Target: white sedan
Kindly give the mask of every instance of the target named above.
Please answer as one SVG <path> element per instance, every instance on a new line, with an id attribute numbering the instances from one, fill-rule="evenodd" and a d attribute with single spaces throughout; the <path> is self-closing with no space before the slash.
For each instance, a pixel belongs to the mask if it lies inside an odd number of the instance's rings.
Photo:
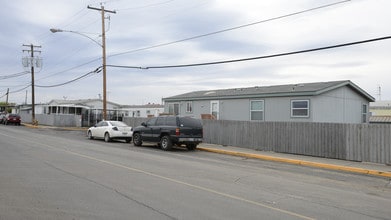
<path id="1" fill-rule="evenodd" d="M 89 139 L 103 139 L 107 142 L 109 142 L 114 139 L 122 139 L 126 141 L 128 143 L 132 140 L 133 130 L 132 132 L 132 127 L 129 126 L 123 122 L 119 121 L 101 121 L 94 126 L 89 128 L 87 132 L 87 135 Z"/>

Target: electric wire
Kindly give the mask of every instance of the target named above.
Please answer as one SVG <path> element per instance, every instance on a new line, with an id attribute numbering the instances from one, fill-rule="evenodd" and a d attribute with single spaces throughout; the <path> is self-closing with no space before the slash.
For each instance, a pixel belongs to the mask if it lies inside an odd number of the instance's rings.
<path id="1" fill-rule="evenodd" d="M 76 78 L 66 82 L 53 85 L 35 85 L 35 87 L 44 88 L 50 88 L 57 87 L 69 84 L 73 82 L 77 81 L 90 75 L 94 73 L 99 73 L 101 71 L 101 67 L 98 67 L 98 68 L 94 70 L 80 76 Z"/>
<path id="2" fill-rule="evenodd" d="M 28 71 L 22 71 L 24 72 L 14 73 L 15 74 L 0 75 L 0 80 L 8 79 L 17 77 L 25 75 L 29 73 Z"/>
<path id="3" fill-rule="evenodd" d="M 251 26 L 267 22 L 281 19 L 301 14 L 333 6 L 351 1 L 352 0 L 342 0 L 344 1 L 340 1 L 308 9 L 297 12 L 292 13 L 275 17 L 255 22 L 225 29 L 195 36 L 169 42 L 159 44 L 151 46 L 144 47 L 137 49 L 132 50 L 113 54 L 106 56 L 109 57 L 119 56 L 122 55 L 137 52 L 151 49 L 170 45 L 182 42 L 196 39 L 209 36 L 226 32 Z"/>
<path id="4" fill-rule="evenodd" d="M 297 12 L 284 15 L 247 24 L 212 32 L 183 39 L 151 46 L 124 52 L 109 55 L 106 57 L 112 57 L 126 54 L 155 48 L 174 44 L 195 39 L 209 36 L 242 28 L 266 22 L 280 19 L 304 13 L 340 4 L 351 1 L 352 0 L 346 0 L 337 2 L 320 6 Z M 321 50 L 318 48 L 314 49 L 292 52 L 281 54 L 270 55 L 266 56 L 258 57 L 247 58 L 234 60 L 221 61 L 204 63 L 190 64 L 174 65 L 162 66 L 140 67 L 132 66 L 110 65 L 105 65 L 108 67 L 131 68 L 143 69 L 164 68 L 189 67 L 193 66 L 208 65 L 221 64 L 226 63 L 246 61 L 250 60 L 275 57 L 280 56 L 291 55 L 299 53 L 309 52 L 317 50 Z M 94 73 L 100 72 L 100 67 L 95 70 L 87 73 L 81 76 L 69 81 L 62 83 L 54 85 L 34 85 L 37 87 L 45 88 L 49 88 L 61 86 L 74 82 L 90 75 Z M 102 58 L 98 58 L 79 65 L 51 75 L 43 78 L 45 78 L 72 70 L 96 61 Z M 15 91 L 11 91 L 8 93 L 14 93 L 19 92 L 27 88 L 32 85 L 29 85 L 21 89 Z M 160 4 L 167 3 L 171 1 L 161 2 Z M 83 11 L 79 11 L 75 16 L 81 12 Z M 333 46 L 332 47 L 323 49 L 331 49 Z M 148 5 L 149 7 L 154 5 Z"/>
<path id="5" fill-rule="evenodd" d="M 296 51 L 269 55 L 253 57 L 237 59 L 209 62 L 201 63 L 187 64 L 173 65 L 157 66 L 141 67 L 121 65 L 105 65 L 108 67 L 124 68 L 147 69 L 152 69 L 175 68 L 189 67 L 200 66 L 213 65 L 239 62 L 248 61 L 262 59 L 278 57 L 298 54 L 318 51 L 332 49 L 349 46 L 367 43 L 384 40 L 391 39 L 391 36 L 386 36 L 384 37 L 376 38 L 365 40 L 346 43 L 329 46 L 314 48 Z"/>
<path id="6" fill-rule="evenodd" d="M 16 93 L 20 92 L 26 89 L 32 85 L 30 84 L 20 89 L 13 91 L 9 91 L 9 94 Z"/>
<path id="7" fill-rule="evenodd" d="M 230 28 L 205 34 L 195 36 L 188 38 L 183 39 L 161 44 L 151 46 L 137 49 L 130 51 L 114 54 L 108 55 L 107 58 L 121 55 L 136 52 L 155 48 L 169 45 L 195 39 L 212 35 L 217 34 L 242 28 L 266 22 L 284 18 L 304 13 L 324 8 L 329 7 L 347 2 L 352 0 L 346 0 L 342 1 L 336 2 L 333 3 L 320 6 L 297 12 L 284 15 L 255 22 Z M 68 69 L 55 73 L 46 76 L 40 79 L 50 78 L 49 77 L 63 73 L 77 68 L 83 66 L 101 59 L 102 58 L 98 58 Z M 116 65 L 112 65 L 112 67 L 134 68 L 139 69 L 145 69 L 147 68 L 139 67 L 122 66 Z M 168 0 L 166 3 L 169 2 Z M 105 65 L 108 66 L 110 65 Z"/>
<path id="8" fill-rule="evenodd" d="M 59 72 L 53 73 L 44 77 L 37 79 L 38 81 L 44 79 L 51 77 L 55 75 L 56 75 L 70 71 L 86 65 L 102 59 L 101 57 L 99 58 L 97 58 L 84 63 L 78 65 L 67 69 L 63 70 Z"/>
<path id="9" fill-rule="evenodd" d="M 147 8 L 156 6 L 166 4 L 174 1 L 176 0 L 170 0 L 161 2 L 158 3 L 150 4 L 142 6 L 129 8 L 117 9 L 115 10 L 118 11 L 131 10 L 135 10 Z"/>
<path id="10" fill-rule="evenodd" d="M 50 88 L 57 87 L 69 84 L 79 80 L 88 76 L 94 73 L 99 73 L 102 69 L 102 67 L 100 66 L 94 70 L 82 75 L 82 76 L 76 78 L 63 83 L 52 85 L 35 85 L 35 87 L 44 88 Z M 9 94 L 16 93 L 20 92 L 26 89 L 31 86 L 31 83 L 26 86 L 20 89 L 13 91 L 8 91 L 8 94 Z M 3 98 L 6 94 L 2 96 L 0 96 L 0 98 Z"/>

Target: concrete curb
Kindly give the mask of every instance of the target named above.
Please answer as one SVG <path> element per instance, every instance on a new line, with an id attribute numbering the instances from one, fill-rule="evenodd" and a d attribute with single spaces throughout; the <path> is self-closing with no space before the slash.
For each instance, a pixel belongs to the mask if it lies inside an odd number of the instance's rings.
<path id="1" fill-rule="evenodd" d="M 301 160 L 292 159 L 279 157 L 270 156 L 257 154 L 246 153 L 234 151 L 216 149 L 212 148 L 197 147 L 198 150 L 215 153 L 242 157 L 272 161 L 285 163 L 299 165 L 303 166 L 319 168 L 333 170 L 348 172 L 361 174 L 377 176 L 391 178 L 391 172 L 386 172 L 374 170 L 345 166 L 330 164 L 321 163 Z"/>
<path id="2" fill-rule="evenodd" d="M 88 129 L 89 128 L 81 127 L 60 127 L 48 126 L 34 125 L 26 123 L 22 123 L 22 125 L 26 127 L 35 129 L 38 128 L 43 128 L 60 129 L 65 130 L 82 131 L 87 131 Z"/>
<path id="3" fill-rule="evenodd" d="M 39 126 L 33 125 L 31 124 L 21 123 L 21 125 L 29 128 L 39 128 Z"/>

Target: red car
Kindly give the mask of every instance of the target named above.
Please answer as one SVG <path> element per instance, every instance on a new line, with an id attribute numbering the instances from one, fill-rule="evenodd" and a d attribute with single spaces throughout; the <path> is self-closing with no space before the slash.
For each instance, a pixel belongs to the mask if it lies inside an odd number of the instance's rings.
<path id="1" fill-rule="evenodd" d="M 5 125 L 11 124 L 20 125 L 21 123 L 21 117 L 17 114 L 7 114 L 3 121 Z"/>

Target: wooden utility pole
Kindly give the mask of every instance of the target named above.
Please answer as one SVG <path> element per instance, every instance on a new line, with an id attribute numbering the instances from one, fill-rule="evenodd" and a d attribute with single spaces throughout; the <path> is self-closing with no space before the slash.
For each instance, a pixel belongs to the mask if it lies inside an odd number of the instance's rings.
<path id="1" fill-rule="evenodd" d="M 35 94 L 34 89 L 35 91 L 34 78 L 34 60 L 35 62 L 34 56 L 34 52 L 40 52 L 38 53 L 42 52 L 38 50 L 33 50 L 36 48 L 41 48 L 41 46 L 36 46 L 32 44 L 28 45 L 23 44 L 23 46 L 30 47 L 30 49 L 28 50 L 23 50 L 23 52 L 29 52 L 30 54 L 30 62 L 29 62 L 31 66 L 31 78 L 32 102 L 32 124 L 37 124 L 35 117 Z"/>
<path id="2" fill-rule="evenodd" d="M 90 9 L 94 10 L 101 11 L 102 23 L 102 56 L 103 62 L 102 66 L 103 70 L 103 119 L 106 120 L 107 120 L 107 101 L 106 90 L 107 92 L 106 85 L 106 50 L 105 23 L 105 12 L 112 13 L 116 13 L 116 11 L 106 10 L 105 10 L 103 5 L 101 5 L 101 8 L 97 8 L 88 6 L 87 8 Z"/>
<path id="3" fill-rule="evenodd" d="M 8 105 L 9 95 L 9 88 L 7 88 L 6 99 L 6 105 Z"/>

